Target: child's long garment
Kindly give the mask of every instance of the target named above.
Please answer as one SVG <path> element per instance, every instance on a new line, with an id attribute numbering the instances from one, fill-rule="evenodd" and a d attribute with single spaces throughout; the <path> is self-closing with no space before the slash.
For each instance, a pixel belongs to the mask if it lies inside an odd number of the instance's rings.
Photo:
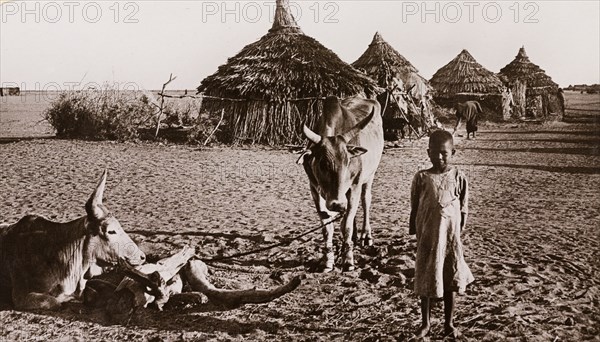
<path id="1" fill-rule="evenodd" d="M 416 219 L 417 253 L 416 257 L 414 290 L 417 295 L 427 297 L 438 298 L 443 297 L 444 290 L 453 291 L 463 293 L 466 286 L 474 280 L 473 276 L 463 257 L 463 247 L 460 235 L 461 212 L 468 213 L 468 185 L 466 176 L 456 168 L 451 168 L 447 172 L 440 174 L 433 174 L 425 170 L 419 171 L 414 177 L 411 190 L 411 203 L 418 204 Z"/>

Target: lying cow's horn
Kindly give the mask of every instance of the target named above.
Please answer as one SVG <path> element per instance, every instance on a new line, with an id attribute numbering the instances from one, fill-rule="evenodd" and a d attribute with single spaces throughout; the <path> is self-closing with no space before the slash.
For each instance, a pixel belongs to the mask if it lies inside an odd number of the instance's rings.
<path id="1" fill-rule="evenodd" d="M 322 137 L 314 132 L 309 128 L 305 125 L 303 125 L 303 132 L 308 139 L 315 144 L 317 144 L 321 141 Z"/>
<path id="2" fill-rule="evenodd" d="M 344 141 L 349 142 L 371 121 L 375 114 L 375 108 L 374 106 L 370 114 L 352 128 L 346 132 L 340 135 L 344 140 Z"/>
<path id="3" fill-rule="evenodd" d="M 89 216 L 96 219 L 100 219 L 104 217 L 105 212 L 100 206 L 102 205 L 103 195 L 105 188 L 106 181 L 107 177 L 107 170 L 105 169 L 102 175 L 101 179 L 96 188 L 86 203 L 86 211 Z"/>

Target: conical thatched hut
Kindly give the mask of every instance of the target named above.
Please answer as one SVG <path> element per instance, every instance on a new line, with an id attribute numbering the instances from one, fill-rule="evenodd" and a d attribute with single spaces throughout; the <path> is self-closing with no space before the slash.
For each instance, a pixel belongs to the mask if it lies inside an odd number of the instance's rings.
<path id="1" fill-rule="evenodd" d="M 377 82 L 379 86 L 385 87 L 390 80 L 394 77 L 401 80 L 407 89 L 414 85 L 413 92 L 414 97 L 424 96 L 431 88 L 428 81 L 419 74 L 417 69 L 403 56 L 388 43 L 383 39 L 379 32 L 376 32 L 371 43 L 363 54 L 352 64 L 355 68 L 363 70 Z"/>
<path id="2" fill-rule="evenodd" d="M 372 41 L 366 50 L 351 66 L 363 71 L 372 78 L 377 81 L 379 86 L 386 89 L 391 89 L 390 85 L 395 81 L 400 83 L 401 88 L 394 96 L 400 104 L 401 109 L 396 106 L 386 105 L 385 100 L 382 104 L 386 109 L 384 115 L 384 128 L 395 126 L 393 121 L 400 119 L 402 114 L 407 114 L 413 125 L 417 125 L 416 129 L 429 127 L 433 123 L 430 107 L 430 100 L 428 96 L 432 89 L 427 80 L 418 74 L 418 70 L 402 55 L 383 39 L 377 31 L 374 36 Z M 400 112 L 406 108 L 406 113 Z"/>
<path id="3" fill-rule="evenodd" d="M 501 80 L 492 72 L 488 70 L 478 63 L 468 51 L 464 49 L 451 61 L 436 72 L 429 81 L 435 91 L 434 99 L 436 103 L 446 107 L 454 107 L 455 103 L 471 100 L 478 100 L 490 119 L 499 119 L 503 118 L 502 111 L 502 93 L 503 85 Z"/>
<path id="4" fill-rule="evenodd" d="M 514 100 L 514 106 L 513 117 L 527 117 L 541 119 L 562 119 L 563 114 L 563 109 L 558 96 L 559 86 L 537 65 L 531 62 L 525 51 L 524 47 L 521 47 L 517 55 L 513 61 L 500 70 L 500 78 L 508 84 L 512 92 Z"/>
<path id="5" fill-rule="evenodd" d="M 226 64 L 219 67 L 217 72 L 203 80 L 197 90 L 205 95 L 204 108 L 212 112 L 223 110 L 225 114 L 226 128 L 230 132 L 232 142 L 247 142 L 272 144 L 298 144 L 304 140 L 301 128 L 305 122 L 312 125 L 321 111 L 323 98 L 332 95 L 343 97 L 361 94 L 372 96 L 377 89 L 375 82 L 365 75 L 344 62 L 333 52 L 302 32 L 290 12 L 288 0 L 277 0 L 277 4 L 273 26 L 265 35 L 256 42 L 246 46 L 236 56 L 229 58 Z M 226 98 L 224 100 L 209 97 Z"/>

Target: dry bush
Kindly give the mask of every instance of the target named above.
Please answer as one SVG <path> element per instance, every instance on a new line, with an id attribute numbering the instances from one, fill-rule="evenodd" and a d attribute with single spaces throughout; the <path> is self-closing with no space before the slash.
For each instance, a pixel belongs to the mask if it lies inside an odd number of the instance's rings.
<path id="1" fill-rule="evenodd" d="M 147 98 L 142 94 L 135 92 L 120 91 L 111 87 L 107 86 L 101 89 L 91 89 L 79 91 L 62 92 L 50 105 L 43 115 L 56 131 L 58 137 L 98 140 L 133 140 L 139 138 L 139 129 L 152 123 L 155 110 L 148 102 Z"/>
<path id="2" fill-rule="evenodd" d="M 122 140 L 153 139 L 157 124 L 159 103 L 157 98 L 147 92 L 133 92 L 121 91 L 108 87 L 101 89 L 92 89 L 81 91 L 63 92 L 53 101 L 44 113 L 45 118 L 56 131 L 57 137 L 96 140 Z M 201 115 L 202 100 L 191 98 L 167 98 L 164 103 L 159 138 L 175 142 L 186 142 L 194 144 L 203 144 L 217 126 L 220 120 L 220 115 L 214 113 L 210 115 L 205 112 Z M 231 140 L 230 133 L 224 120 L 210 139 L 210 143 L 223 143 Z"/>

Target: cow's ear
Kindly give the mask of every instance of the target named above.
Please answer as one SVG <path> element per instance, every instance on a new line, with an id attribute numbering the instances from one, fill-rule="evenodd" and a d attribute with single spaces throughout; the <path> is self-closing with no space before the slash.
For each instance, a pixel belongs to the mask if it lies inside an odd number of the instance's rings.
<path id="1" fill-rule="evenodd" d="M 311 150 L 307 150 L 303 152 L 302 152 L 298 159 L 296 163 L 300 165 L 304 164 L 305 158 L 306 158 L 312 155 L 312 151 Z"/>
<path id="2" fill-rule="evenodd" d="M 359 156 L 367 152 L 368 150 L 360 146 L 350 145 L 349 146 L 348 144 L 347 149 L 351 156 L 351 158 Z"/>

